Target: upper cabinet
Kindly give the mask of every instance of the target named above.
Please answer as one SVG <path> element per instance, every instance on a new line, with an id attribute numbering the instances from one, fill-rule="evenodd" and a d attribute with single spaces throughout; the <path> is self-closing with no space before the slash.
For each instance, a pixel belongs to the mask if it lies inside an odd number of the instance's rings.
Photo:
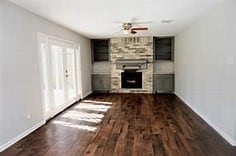
<path id="1" fill-rule="evenodd" d="M 109 40 L 107 39 L 92 39 L 91 42 L 92 58 L 93 62 L 105 61 L 109 61 Z"/>
<path id="2" fill-rule="evenodd" d="M 154 48 L 155 60 L 161 60 L 174 61 L 174 37 L 154 37 Z"/>

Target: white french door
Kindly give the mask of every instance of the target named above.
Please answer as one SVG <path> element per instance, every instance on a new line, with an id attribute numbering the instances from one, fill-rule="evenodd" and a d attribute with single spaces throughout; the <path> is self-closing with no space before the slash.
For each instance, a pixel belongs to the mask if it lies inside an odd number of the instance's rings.
<path id="1" fill-rule="evenodd" d="M 68 43 L 58 40 L 52 38 L 48 38 L 46 42 L 41 42 L 40 46 L 41 62 L 41 69 L 43 85 L 42 90 L 43 88 L 44 111 L 45 118 L 46 120 L 58 113 L 70 105 L 77 100 L 79 95 L 77 78 L 78 76 L 76 65 L 78 64 L 78 60 L 76 56 L 76 48 L 75 44 Z"/>

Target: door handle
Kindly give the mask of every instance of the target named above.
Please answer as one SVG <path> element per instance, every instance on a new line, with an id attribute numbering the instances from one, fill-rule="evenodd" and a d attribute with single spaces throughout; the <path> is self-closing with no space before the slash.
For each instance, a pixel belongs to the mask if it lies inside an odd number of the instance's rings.
<path id="1" fill-rule="evenodd" d="M 69 77 L 68 70 L 66 68 L 66 75 L 65 73 L 66 78 Z"/>

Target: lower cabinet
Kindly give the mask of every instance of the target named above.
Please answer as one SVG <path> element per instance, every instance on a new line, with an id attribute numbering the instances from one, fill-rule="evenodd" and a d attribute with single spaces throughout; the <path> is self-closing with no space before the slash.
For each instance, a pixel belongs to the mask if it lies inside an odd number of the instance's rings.
<path id="1" fill-rule="evenodd" d="M 110 91 L 110 75 L 108 74 L 92 74 L 92 90 L 95 92 L 106 92 Z"/>
<path id="2" fill-rule="evenodd" d="M 158 93 L 173 93 L 174 91 L 174 74 L 154 74 L 154 91 Z"/>

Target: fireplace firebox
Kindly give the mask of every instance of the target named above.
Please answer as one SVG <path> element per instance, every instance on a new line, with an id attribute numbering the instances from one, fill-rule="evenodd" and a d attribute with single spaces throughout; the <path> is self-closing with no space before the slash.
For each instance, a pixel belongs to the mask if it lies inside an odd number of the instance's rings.
<path id="1" fill-rule="evenodd" d="M 121 87 L 124 88 L 142 88 L 142 72 L 129 71 L 125 71 L 121 73 Z"/>

